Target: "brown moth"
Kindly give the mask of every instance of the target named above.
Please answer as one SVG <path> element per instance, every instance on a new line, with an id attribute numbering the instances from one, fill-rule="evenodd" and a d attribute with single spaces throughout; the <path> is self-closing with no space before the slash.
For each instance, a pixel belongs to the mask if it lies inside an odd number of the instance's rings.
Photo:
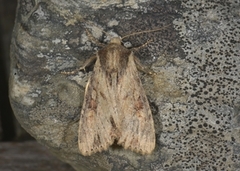
<path id="1" fill-rule="evenodd" d="M 138 73 L 138 69 L 144 70 L 145 69 L 141 64 L 139 60 L 134 56 L 132 51 L 121 45 L 121 40 L 118 36 L 111 39 L 110 43 L 102 49 L 98 51 L 96 55 L 87 60 L 82 69 L 90 65 L 95 60 L 94 70 L 88 81 L 85 91 L 85 95 L 80 118 L 78 136 L 78 142 L 80 153 L 85 156 L 93 155 L 93 153 L 100 152 L 109 148 L 115 141 L 125 149 L 129 149 L 138 153 L 145 154 L 149 154 L 155 149 L 155 132 L 153 119 L 149 104 Z"/>

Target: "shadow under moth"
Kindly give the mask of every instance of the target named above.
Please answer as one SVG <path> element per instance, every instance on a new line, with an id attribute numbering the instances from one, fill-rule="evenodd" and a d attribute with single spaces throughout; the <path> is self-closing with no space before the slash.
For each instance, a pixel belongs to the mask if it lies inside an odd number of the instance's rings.
<path id="1" fill-rule="evenodd" d="M 138 69 L 143 70 L 144 68 L 138 59 L 134 56 L 132 51 L 121 45 L 121 40 L 118 36 L 111 39 L 110 43 L 96 53 L 97 54 L 86 61 L 82 68 L 89 66 L 95 60 L 94 70 L 88 81 L 85 91 L 85 95 L 80 118 L 78 136 L 78 142 L 80 153 L 85 156 L 105 150 L 116 141 L 118 145 L 120 145 L 127 149 L 143 154 L 149 154 L 155 149 L 155 132 L 153 119 L 149 104 L 138 73 Z"/>

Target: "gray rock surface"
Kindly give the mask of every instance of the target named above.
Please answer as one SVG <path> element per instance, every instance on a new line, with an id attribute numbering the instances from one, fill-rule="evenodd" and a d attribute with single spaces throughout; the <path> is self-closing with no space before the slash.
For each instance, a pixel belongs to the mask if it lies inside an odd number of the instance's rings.
<path id="1" fill-rule="evenodd" d="M 74 171 L 74 169 L 69 165 L 59 160 L 55 157 L 50 154 L 47 148 L 42 146 L 38 143 L 35 141 L 28 141 L 24 142 L 8 142 L 0 143 L 0 170 L 3 171 L 56 171 L 54 170 L 61 171 Z"/>
<path id="2" fill-rule="evenodd" d="M 19 3 L 15 26 L 12 39 L 11 58 L 10 99 L 15 115 L 23 127 L 42 144 L 48 146 L 50 150 L 62 160 L 70 164 L 77 170 L 122 170 L 182 170 L 186 171 L 199 170 L 237 170 L 239 166 L 239 142 L 239 108 L 240 100 L 239 67 L 240 63 L 239 52 L 240 21 L 239 4 L 235 1 L 178 1 L 113 1 L 73 1 L 37 0 L 32 4 L 30 0 L 21 0 Z M 154 29 L 173 24 L 163 31 L 147 33 L 140 35 L 135 35 L 123 40 L 126 44 L 137 47 L 149 40 L 153 40 L 135 53 L 143 63 L 151 65 L 157 75 L 153 77 L 146 75 L 141 75 L 142 81 L 151 105 L 154 119 L 157 139 L 155 151 L 150 155 L 145 156 L 113 146 L 106 151 L 86 158 L 79 154 L 77 144 L 77 135 L 79 117 L 83 98 L 84 88 L 89 74 L 81 72 L 77 74 L 68 76 L 61 74 L 61 71 L 76 69 L 98 49 L 86 33 L 87 28 L 95 38 L 106 43 L 109 39 L 102 30 L 109 34 L 122 36 L 139 31 Z"/>

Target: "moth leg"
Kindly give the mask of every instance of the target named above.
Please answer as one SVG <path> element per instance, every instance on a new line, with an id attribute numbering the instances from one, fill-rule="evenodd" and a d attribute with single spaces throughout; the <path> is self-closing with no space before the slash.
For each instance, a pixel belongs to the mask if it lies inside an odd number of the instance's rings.
<path id="1" fill-rule="evenodd" d="M 144 64 L 141 64 L 140 60 L 136 57 L 134 55 L 134 61 L 136 65 L 137 69 L 147 74 L 150 74 L 151 75 L 156 73 L 148 67 L 143 65 Z"/>
<path id="2" fill-rule="evenodd" d="M 84 70 L 85 72 L 85 68 L 91 66 L 91 64 L 92 64 L 96 61 L 97 57 L 95 54 L 94 56 L 92 56 L 85 61 L 82 67 L 81 67 L 77 70 Z"/>
<path id="3" fill-rule="evenodd" d="M 135 55 L 134 57 L 134 61 L 136 65 L 137 69 L 147 74 L 150 74 L 151 75 L 156 73 L 148 67 L 143 65 L 143 63 L 142 65 L 140 61 Z M 150 40 L 148 41 L 142 45 L 138 47 L 133 48 L 132 47 L 133 51 L 137 52 L 137 50 L 145 46 L 153 40 Z"/>
<path id="4" fill-rule="evenodd" d="M 62 74 L 69 75 L 75 74 L 79 71 L 84 70 L 85 72 L 85 68 L 89 66 L 95 62 L 97 58 L 97 56 L 95 55 L 93 56 L 92 56 L 84 62 L 83 66 L 75 70 L 68 72 L 65 71 L 61 72 Z"/>

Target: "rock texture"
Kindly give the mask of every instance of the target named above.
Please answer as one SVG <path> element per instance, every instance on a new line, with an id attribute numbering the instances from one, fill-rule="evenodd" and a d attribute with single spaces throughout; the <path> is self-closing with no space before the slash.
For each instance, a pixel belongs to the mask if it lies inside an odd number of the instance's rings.
<path id="1" fill-rule="evenodd" d="M 29 0 L 20 0 L 12 39 L 11 56 L 10 99 L 15 115 L 24 128 L 41 143 L 45 145 L 62 160 L 70 164 L 77 170 L 105 170 L 129 170 L 182 170 L 186 171 L 195 170 L 236 170 L 239 166 L 239 142 L 239 107 L 240 102 L 239 89 L 239 53 L 239 35 L 240 23 L 239 4 L 235 1 L 222 1 L 214 0 L 210 2 L 206 1 L 142 1 L 75 1 L 35 0 L 35 4 Z M 128 47 L 137 47 L 151 40 L 147 45 L 137 50 L 136 54 L 143 63 L 151 65 L 157 75 L 153 77 L 142 75 L 142 81 L 151 105 L 154 119 L 157 139 L 157 145 L 153 153 L 145 156 L 113 146 L 108 151 L 96 154 L 89 157 L 84 157 L 79 154 L 77 144 L 77 135 L 79 117 L 83 98 L 84 89 L 89 73 L 80 72 L 74 75 L 63 75 L 60 71 L 73 70 L 77 68 L 98 49 L 94 39 L 86 34 L 86 28 L 96 40 L 106 43 L 112 34 L 122 36 L 139 31 L 156 29 L 167 25 L 171 24 L 167 29 L 160 31 L 135 35 L 123 40 Z"/>
<path id="2" fill-rule="evenodd" d="M 49 171 L 53 170 L 64 171 L 74 171 L 74 170 L 71 166 L 67 164 L 62 162 L 54 157 L 49 153 L 48 149 L 42 146 L 38 143 L 35 141 L 28 141 L 24 142 L 10 142 L 0 143 L 0 170 L 3 171 L 14 171 L 12 170 L 21 171 Z"/>

